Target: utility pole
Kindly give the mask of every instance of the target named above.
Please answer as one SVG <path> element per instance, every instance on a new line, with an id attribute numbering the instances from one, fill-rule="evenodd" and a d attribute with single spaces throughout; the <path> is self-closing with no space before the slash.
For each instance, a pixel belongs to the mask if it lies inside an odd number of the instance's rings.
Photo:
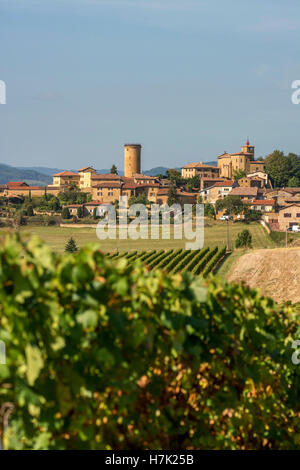
<path id="1" fill-rule="evenodd" d="M 229 218 L 227 218 L 227 251 L 230 251 L 230 241 L 229 226 Z"/>

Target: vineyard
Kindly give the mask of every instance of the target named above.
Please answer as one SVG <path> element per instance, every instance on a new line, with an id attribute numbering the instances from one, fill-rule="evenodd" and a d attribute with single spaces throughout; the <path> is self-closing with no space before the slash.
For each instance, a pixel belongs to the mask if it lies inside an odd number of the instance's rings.
<path id="1" fill-rule="evenodd" d="M 166 250 L 136 251 L 109 254 L 109 258 L 115 260 L 123 258 L 123 259 L 127 259 L 130 266 L 137 261 L 139 261 L 146 265 L 151 270 L 158 269 L 162 269 L 168 273 L 173 274 L 185 272 L 189 272 L 195 275 L 201 275 L 204 277 L 215 270 L 219 263 L 226 253 L 226 247 L 221 248 L 217 246 L 212 248 L 205 248 L 201 250 L 185 250 L 181 249 L 164 251 Z"/>
<path id="2" fill-rule="evenodd" d="M 110 262 L 97 245 L 86 246 L 76 255 L 70 254 L 58 255 L 37 238 L 22 239 L 19 233 L 7 236 L 0 246 L 0 341 L 6 345 L 6 361 L 0 367 L 0 403 L 12 411 L 8 420 L 0 419 L 0 446 L 5 449 L 44 450 L 129 450 L 183 449 L 261 450 L 266 449 L 299 450 L 300 440 L 299 366 L 291 360 L 296 354 L 293 344 L 299 337 L 299 312 L 291 305 L 281 306 L 242 284 L 224 283 L 215 276 L 202 277 L 165 275 L 165 268 L 172 272 L 188 269 L 207 274 L 221 253 L 214 249 L 197 252 L 170 252 L 124 253 L 120 262 Z"/>

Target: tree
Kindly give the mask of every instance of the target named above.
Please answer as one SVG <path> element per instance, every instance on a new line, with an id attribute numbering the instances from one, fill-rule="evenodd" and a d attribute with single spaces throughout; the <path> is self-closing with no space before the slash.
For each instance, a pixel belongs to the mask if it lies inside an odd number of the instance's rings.
<path id="1" fill-rule="evenodd" d="M 54 211 L 56 211 L 60 210 L 61 206 L 60 205 L 59 199 L 57 198 L 51 198 L 53 199 L 48 202 L 48 204 L 49 208 Z"/>
<path id="2" fill-rule="evenodd" d="M 289 174 L 290 178 L 294 177 L 298 178 L 299 181 L 300 179 L 300 157 L 297 155 L 293 153 L 289 153 L 287 157 L 288 162 L 289 166 Z"/>
<path id="3" fill-rule="evenodd" d="M 288 182 L 288 187 L 299 187 L 299 179 L 295 176 L 294 176 L 290 178 Z"/>
<path id="4" fill-rule="evenodd" d="M 66 207 L 64 207 L 62 211 L 62 218 L 65 219 L 70 219 L 70 213 L 68 208 Z"/>
<path id="5" fill-rule="evenodd" d="M 146 195 L 142 194 L 141 194 L 137 196 L 131 196 L 128 203 L 129 203 L 129 206 L 132 206 L 134 204 L 142 204 L 146 206 L 146 205 L 150 204 L 150 203 L 149 199 L 148 201 Z"/>
<path id="6" fill-rule="evenodd" d="M 34 216 L 33 206 L 31 204 L 27 206 L 26 211 L 26 215 L 32 217 L 30 216 Z"/>
<path id="7" fill-rule="evenodd" d="M 117 168 L 115 164 L 113 164 L 110 171 L 111 174 L 115 174 L 118 175 L 118 173 Z"/>
<path id="8" fill-rule="evenodd" d="M 32 200 L 31 191 L 30 189 L 28 196 L 28 201 L 31 202 Z"/>
<path id="9" fill-rule="evenodd" d="M 195 188 L 199 189 L 200 187 L 200 179 L 199 175 L 195 175 L 194 177 L 186 179 L 183 180 L 186 186 L 187 190 L 191 192 L 192 189 Z M 182 178 L 179 179 L 182 180 Z"/>
<path id="10" fill-rule="evenodd" d="M 230 215 L 235 214 L 235 215 L 239 214 L 244 211 L 245 207 L 239 196 L 229 195 L 222 199 L 218 199 L 216 202 L 216 211 L 218 212 L 221 210 L 225 210 L 227 215 Z"/>
<path id="11" fill-rule="evenodd" d="M 193 185 L 191 181 L 189 181 L 186 186 L 187 193 L 188 192 L 192 192 L 193 188 Z"/>
<path id="12" fill-rule="evenodd" d="M 167 204 L 170 206 L 177 203 L 178 199 L 177 195 L 176 188 L 175 186 L 171 186 L 168 191 L 168 195 Z"/>
<path id="13" fill-rule="evenodd" d="M 59 201 L 65 204 L 83 204 L 87 202 L 91 196 L 91 194 L 80 191 L 80 189 L 76 186 L 72 186 L 74 187 L 70 187 L 67 191 L 61 192 L 58 195 L 58 197 Z"/>
<path id="14" fill-rule="evenodd" d="M 75 240 L 71 237 L 68 241 L 65 246 L 65 252 L 72 253 L 76 253 L 78 250 Z"/>
<path id="15" fill-rule="evenodd" d="M 233 177 L 235 181 L 237 181 L 242 178 L 246 177 L 246 172 L 242 170 L 238 171 L 236 169 L 233 173 Z"/>
<path id="16" fill-rule="evenodd" d="M 166 172 L 168 177 L 172 182 L 177 184 L 184 183 L 187 181 L 183 180 L 179 171 L 174 169 L 170 169 Z"/>
<path id="17" fill-rule="evenodd" d="M 282 187 L 287 185 L 289 179 L 290 171 L 290 162 L 287 158 L 282 151 L 276 150 L 265 158 L 265 168 L 266 172 L 272 180 L 275 187 Z"/>
<path id="18" fill-rule="evenodd" d="M 249 230 L 246 229 L 244 230 L 238 234 L 235 244 L 236 248 L 241 248 L 246 247 L 251 248 L 252 246 L 252 236 Z"/>
<path id="19" fill-rule="evenodd" d="M 213 218 L 215 217 L 215 213 L 213 205 L 209 203 L 206 203 L 204 206 L 204 215 L 205 217 L 209 217 Z"/>
<path id="20" fill-rule="evenodd" d="M 262 216 L 262 212 L 259 210 L 252 210 L 248 208 L 250 207 L 245 206 L 244 213 L 246 222 L 255 221 L 261 220 Z"/>
<path id="21" fill-rule="evenodd" d="M 82 218 L 83 216 L 83 210 L 82 206 L 79 206 L 77 209 L 77 216 L 78 218 Z"/>
<path id="22" fill-rule="evenodd" d="M 26 220 L 22 214 L 19 214 L 19 215 L 15 217 L 14 222 L 15 226 L 17 227 L 21 226 L 26 225 Z"/>

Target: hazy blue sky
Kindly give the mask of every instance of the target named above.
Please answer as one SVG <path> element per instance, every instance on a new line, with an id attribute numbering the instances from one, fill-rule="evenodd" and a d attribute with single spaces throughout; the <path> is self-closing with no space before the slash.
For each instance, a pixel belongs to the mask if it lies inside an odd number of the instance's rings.
<path id="1" fill-rule="evenodd" d="M 267 154 L 276 148 L 300 153 L 300 107 L 291 103 L 291 82 L 300 78 L 300 0 L 41 0 L 0 0 L 0 78 L 7 83 L 7 105 L 0 105 L 0 162 L 20 166 L 55 166 L 61 168 L 77 168 L 92 163 L 98 168 L 108 168 L 114 163 L 123 168 L 123 144 L 128 141 L 143 144 L 143 169 L 159 166 L 179 166 L 187 162 L 212 160 L 223 151 L 237 151 L 248 135 L 257 148 L 257 156 Z"/>

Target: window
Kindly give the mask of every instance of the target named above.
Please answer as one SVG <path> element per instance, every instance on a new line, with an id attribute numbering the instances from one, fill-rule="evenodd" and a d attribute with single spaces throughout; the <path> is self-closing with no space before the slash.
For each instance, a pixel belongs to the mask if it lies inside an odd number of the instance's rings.
<path id="1" fill-rule="evenodd" d="M 286 218 L 290 218 L 291 217 L 291 213 L 284 213 L 284 217 Z"/>
<path id="2" fill-rule="evenodd" d="M 108 196 L 113 196 L 113 191 L 111 190 L 108 191 Z"/>
<path id="3" fill-rule="evenodd" d="M 300 217 L 300 213 L 297 213 L 296 216 L 298 219 Z"/>
<path id="4" fill-rule="evenodd" d="M 99 195 L 97 196 L 102 196 L 102 190 L 99 190 L 97 194 Z"/>

